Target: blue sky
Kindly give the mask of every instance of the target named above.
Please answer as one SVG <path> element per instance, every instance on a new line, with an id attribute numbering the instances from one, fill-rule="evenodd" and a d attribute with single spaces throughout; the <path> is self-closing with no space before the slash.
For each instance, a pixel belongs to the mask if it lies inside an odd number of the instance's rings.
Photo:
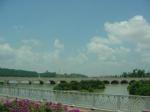
<path id="1" fill-rule="evenodd" d="M 43 0 L 1 0 L 0 3 L 0 51 L 1 49 L 0 58 L 0 66 L 3 67 L 33 70 L 41 72 L 48 70 L 64 73 L 65 72 L 71 73 L 72 72 L 88 74 L 89 75 L 118 74 L 124 71 L 129 71 L 135 68 L 140 68 L 149 70 L 150 66 L 150 52 L 147 44 L 150 39 L 150 24 L 149 26 L 150 16 L 149 12 L 150 8 L 150 4 L 149 0 L 115 0 L 113 1 L 107 0 Z"/>

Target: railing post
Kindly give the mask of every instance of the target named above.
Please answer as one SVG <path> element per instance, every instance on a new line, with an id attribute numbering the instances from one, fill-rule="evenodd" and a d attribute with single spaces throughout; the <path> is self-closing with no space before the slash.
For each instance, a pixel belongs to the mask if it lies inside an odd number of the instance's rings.
<path id="1" fill-rule="evenodd" d="M 145 102 L 144 109 L 149 109 L 149 112 L 150 112 L 150 98 L 143 98 Z M 148 112 L 146 111 L 145 111 L 143 112 Z"/>
<path id="2" fill-rule="evenodd" d="M 130 98 L 130 96 L 128 96 L 128 101 L 129 99 L 128 106 L 128 111 L 131 112 L 132 112 L 132 110 L 133 102 L 129 101 L 133 98 Z"/>
<path id="3" fill-rule="evenodd" d="M 95 101 L 96 103 L 95 94 L 93 94 L 93 104 L 92 105 L 94 109 L 95 106 Z"/>
<path id="4" fill-rule="evenodd" d="M 117 110 L 120 110 L 121 102 L 121 96 L 118 95 L 117 98 Z"/>
<path id="5" fill-rule="evenodd" d="M 26 88 L 28 95 L 29 99 L 30 97 L 30 91 L 27 89 Z"/>
<path id="6" fill-rule="evenodd" d="M 19 92 L 19 88 L 17 88 L 17 96 L 20 96 Z"/>
<path id="7" fill-rule="evenodd" d="M 40 90 L 40 95 L 41 99 L 39 100 L 43 101 L 43 97 L 44 91 L 42 90 Z M 43 91 L 43 92 L 42 93 L 42 91 Z"/>

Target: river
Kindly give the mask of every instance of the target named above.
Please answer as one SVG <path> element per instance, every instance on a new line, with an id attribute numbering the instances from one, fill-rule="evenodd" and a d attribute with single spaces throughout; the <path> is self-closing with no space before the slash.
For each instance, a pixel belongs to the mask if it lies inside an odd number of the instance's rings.
<path id="1" fill-rule="evenodd" d="M 115 84 L 117 85 L 113 84 L 114 85 L 110 84 L 105 86 L 107 87 L 106 88 L 98 91 L 100 92 L 98 93 L 104 94 L 119 95 L 129 95 L 128 90 L 127 92 L 127 88 L 128 84 Z M 50 85 L 17 85 L 17 87 L 33 88 L 44 89 L 48 90 L 52 90 L 54 86 Z"/>

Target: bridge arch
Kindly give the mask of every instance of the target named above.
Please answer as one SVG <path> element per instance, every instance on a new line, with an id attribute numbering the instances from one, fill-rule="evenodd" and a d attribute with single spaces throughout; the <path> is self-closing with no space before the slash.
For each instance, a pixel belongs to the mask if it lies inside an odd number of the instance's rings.
<path id="1" fill-rule="evenodd" d="M 120 84 L 128 84 L 128 81 L 126 80 L 122 80 L 121 79 Z"/>
<path id="2" fill-rule="evenodd" d="M 55 85 L 57 83 L 53 80 L 49 80 L 51 85 Z"/>
<path id="3" fill-rule="evenodd" d="M 44 81 L 43 80 L 39 80 L 39 84 L 42 85 L 44 84 Z"/>
<path id="4" fill-rule="evenodd" d="M 29 79 L 29 85 L 33 84 L 32 83 L 31 79 L 30 81 Z"/>
<path id="5" fill-rule="evenodd" d="M 118 80 L 115 80 L 111 81 L 111 84 L 119 84 L 119 81 Z"/>

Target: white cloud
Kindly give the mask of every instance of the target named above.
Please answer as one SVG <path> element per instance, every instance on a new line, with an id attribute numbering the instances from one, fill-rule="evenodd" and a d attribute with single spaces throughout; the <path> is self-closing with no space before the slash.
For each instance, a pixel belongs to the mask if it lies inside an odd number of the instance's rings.
<path id="1" fill-rule="evenodd" d="M 108 22 L 107 21 L 104 25 L 106 31 L 107 37 L 104 38 L 100 37 L 93 38 L 88 44 L 88 50 L 96 54 L 102 59 L 109 60 L 110 57 L 117 57 L 117 59 L 121 57 L 121 56 L 125 58 L 124 56 L 132 50 L 132 52 L 137 51 L 139 52 L 139 55 L 144 54 L 142 53 L 150 52 L 150 45 L 149 47 L 150 39 L 150 26 L 148 22 L 141 16 L 136 16 L 126 21 L 116 22 L 112 23 Z M 120 57 L 117 56 L 119 55 Z M 128 58 L 127 56 L 126 58 Z"/>
<path id="2" fill-rule="evenodd" d="M 150 52 L 145 52 L 147 53 L 141 54 L 142 56 L 142 62 L 146 64 L 150 64 Z"/>
<path id="3" fill-rule="evenodd" d="M 70 57 L 66 60 L 70 63 L 74 64 L 75 65 L 84 64 L 88 59 L 87 55 L 84 53 L 81 52 L 75 56 L 71 57 Z"/>
<path id="4" fill-rule="evenodd" d="M 4 43 L 2 44 L 0 44 L 0 59 L 3 60 L 9 60 L 9 59 L 14 57 L 15 53 L 14 55 L 14 49 L 13 49 L 8 45 L 10 44 Z"/>
<path id="5" fill-rule="evenodd" d="M 27 40 L 23 40 L 21 45 L 16 48 L 14 48 L 9 44 L 5 42 L 0 42 L 0 67 L 8 67 L 15 68 L 32 70 L 41 71 L 47 70 L 59 72 L 59 69 L 63 69 L 63 72 L 75 72 L 92 74 L 93 73 L 100 73 L 111 74 L 125 71 L 126 70 L 133 69 L 137 67 L 141 67 L 145 66 L 150 69 L 150 45 L 149 47 L 150 39 L 150 24 L 141 16 L 136 16 L 128 20 L 117 22 L 105 22 L 104 26 L 106 33 L 106 37 L 96 36 L 98 37 L 92 37 L 90 41 L 85 45 L 80 47 L 84 47 L 84 50 L 76 49 L 74 55 L 70 55 L 68 51 L 63 54 L 64 48 L 64 44 L 58 39 L 54 40 L 53 46 L 53 50 L 44 52 L 44 50 L 42 53 L 38 51 L 39 45 L 43 44 L 37 40 L 33 39 Z M 45 46 L 40 46 L 41 48 Z M 78 50 L 81 52 L 76 52 Z"/>
<path id="6" fill-rule="evenodd" d="M 18 48 L 14 48 L 7 43 L 3 43 L 5 44 L 0 44 L 0 66 L 3 67 L 19 68 L 22 69 L 37 70 L 38 68 L 39 67 L 35 66 L 39 64 L 39 60 L 42 60 L 41 57 L 38 56 L 41 55 L 37 53 L 32 51 L 31 47 L 29 46 L 21 46 Z"/>
<path id="7" fill-rule="evenodd" d="M 36 46 L 40 46 L 42 44 L 39 40 L 33 39 L 25 39 L 23 40 L 22 41 L 23 45 L 30 46 L 34 46 L 32 47 Z"/>
<path id="8" fill-rule="evenodd" d="M 54 44 L 54 48 L 59 49 L 63 49 L 64 47 L 64 46 L 60 41 L 59 39 L 55 39 Z"/>
<path id="9" fill-rule="evenodd" d="M 59 39 L 55 39 L 54 42 L 54 49 L 53 50 L 49 55 L 54 63 L 58 63 L 56 64 L 60 63 L 60 55 L 64 48 L 64 44 L 60 42 L 60 40 Z"/>
<path id="10" fill-rule="evenodd" d="M 97 37 L 95 37 L 91 39 L 93 40 L 89 41 L 91 42 L 87 44 L 87 48 L 89 53 L 93 53 L 97 55 L 99 60 L 106 60 L 113 57 L 113 55 L 112 55 L 114 51 L 114 49 L 113 49 L 106 44 L 108 43 L 106 39 L 102 39 Z"/>
<path id="11" fill-rule="evenodd" d="M 105 23 L 105 29 L 108 35 L 108 38 L 112 36 L 120 41 L 130 41 L 132 43 L 134 42 L 138 44 L 140 43 L 141 44 L 149 44 L 150 40 L 150 26 L 148 22 L 141 16 L 136 16 L 132 18 L 127 21 L 116 22 L 114 23 L 108 23 L 110 22 Z"/>
<path id="12" fill-rule="evenodd" d="M 95 37 L 91 39 L 91 40 L 87 45 L 87 49 L 89 53 L 91 53 L 96 54 L 99 60 L 108 61 L 113 61 L 122 57 L 123 54 L 123 56 L 130 52 L 130 49 L 126 48 L 122 46 L 119 47 L 118 45 L 116 49 L 116 47 L 112 47 L 112 44 L 110 40 L 105 38 L 97 37 Z"/>

